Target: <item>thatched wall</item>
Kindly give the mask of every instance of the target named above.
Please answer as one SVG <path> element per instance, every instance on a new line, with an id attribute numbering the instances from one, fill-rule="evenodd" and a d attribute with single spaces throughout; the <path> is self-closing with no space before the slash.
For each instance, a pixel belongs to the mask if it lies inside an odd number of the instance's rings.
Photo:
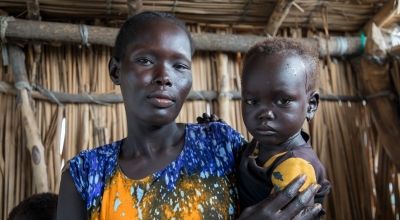
<path id="1" fill-rule="evenodd" d="M 377 127 L 371 116 L 370 102 L 322 101 L 315 119 L 310 126 L 312 144 L 326 167 L 332 186 L 332 191 L 325 204 L 328 212 L 326 219 L 394 219 L 394 215 L 399 215 L 399 173 L 388 158 L 382 147 L 381 137 L 377 135 Z M 125 112 L 122 104 L 57 104 L 35 99 L 32 104 L 39 127 L 41 137 L 45 147 L 45 158 L 50 190 L 57 193 L 59 187 L 60 169 L 65 162 L 80 151 L 119 139 L 126 136 Z M 50 91 L 61 91 L 67 93 L 106 93 L 119 91 L 108 78 L 107 66 L 110 55 L 110 48 L 98 46 L 88 48 L 75 45 L 62 45 L 57 47 L 51 46 L 43 46 L 39 62 L 35 65 L 35 53 L 32 46 L 25 47 L 28 76 L 31 83 Z M 26 147 L 26 138 L 23 131 L 18 98 L 9 92 L 2 92 L 0 97 L 0 171 L 4 177 L 0 179 L 0 218 L 5 218 L 10 210 L 22 199 L 36 192 L 32 182 L 31 159 Z M 220 92 L 224 89 L 238 90 L 241 65 L 243 54 L 208 52 L 197 52 L 194 58 L 193 69 L 193 91 L 205 90 Z M 323 95 L 336 95 L 359 96 L 359 80 L 348 60 L 332 58 L 321 62 L 321 73 L 320 88 Z M 188 122 L 195 122 L 195 117 L 205 112 L 212 112 L 223 115 L 223 119 L 248 137 L 241 119 L 240 102 L 225 100 L 228 106 L 224 107 L 220 101 L 187 101 L 177 121 Z M 390 73 L 397 96 L 400 92 L 400 61 L 392 57 Z M 0 71 L 0 81 L 13 83 L 11 67 L 2 64 Z M 302 29 L 294 29 L 280 34 L 293 37 L 301 36 Z M 60 153 L 62 122 L 65 117 L 65 140 Z M 220 88 L 224 76 L 227 87 Z"/>

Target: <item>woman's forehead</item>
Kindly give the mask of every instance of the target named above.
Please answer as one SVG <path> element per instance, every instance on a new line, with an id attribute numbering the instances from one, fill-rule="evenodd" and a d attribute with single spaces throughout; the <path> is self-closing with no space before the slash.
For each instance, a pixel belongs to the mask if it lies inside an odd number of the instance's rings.
<path id="1" fill-rule="evenodd" d="M 191 46 L 189 38 L 184 30 L 175 24 L 171 22 L 164 20 L 158 20 L 152 21 L 146 26 L 139 31 L 135 31 L 130 38 L 130 42 L 126 44 L 129 51 L 140 49 L 150 49 L 154 50 L 157 48 L 163 48 L 168 50 L 175 51 L 185 54 L 187 56 L 191 57 Z"/>

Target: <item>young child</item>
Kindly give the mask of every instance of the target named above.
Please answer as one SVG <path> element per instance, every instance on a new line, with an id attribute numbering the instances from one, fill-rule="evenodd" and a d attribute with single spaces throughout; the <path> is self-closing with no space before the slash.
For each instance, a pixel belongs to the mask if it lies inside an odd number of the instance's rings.
<path id="1" fill-rule="evenodd" d="M 58 195 L 51 193 L 42 193 L 36 194 L 31 196 L 20 202 L 17 206 L 13 208 L 8 217 L 8 220 L 56 220 L 57 207 L 58 199 Z"/>
<path id="2" fill-rule="evenodd" d="M 322 203 L 323 198 L 329 191 L 329 183 L 326 179 L 325 169 L 308 142 L 309 136 L 301 130 L 305 120 L 310 121 L 313 117 L 319 102 L 319 95 L 315 88 L 318 74 L 318 55 L 308 47 L 294 40 L 281 38 L 271 38 L 252 47 L 248 52 L 244 61 L 242 80 L 242 112 L 245 125 L 254 138 L 248 145 L 243 153 L 239 169 L 239 192 L 242 209 L 255 204 L 266 198 L 270 193 L 281 190 L 295 178 L 300 175 L 306 175 L 306 181 L 300 191 L 314 183 L 318 183 L 321 187 L 314 199 L 315 202 Z"/>

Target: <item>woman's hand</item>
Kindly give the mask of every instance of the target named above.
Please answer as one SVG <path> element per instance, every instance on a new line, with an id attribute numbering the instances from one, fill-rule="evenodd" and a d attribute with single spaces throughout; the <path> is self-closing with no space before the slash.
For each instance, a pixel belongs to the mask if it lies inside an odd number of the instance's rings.
<path id="1" fill-rule="evenodd" d="M 250 220 L 264 219 L 262 220 L 275 219 L 284 220 L 289 219 L 304 220 L 313 219 L 318 216 L 322 208 L 321 204 L 315 204 L 309 205 L 312 201 L 320 186 L 315 183 L 299 194 L 298 192 L 301 187 L 304 183 L 306 178 L 305 176 L 300 176 L 294 180 L 283 190 L 277 193 L 273 194 L 269 197 L 257 204 L 253 206 L 247 208 L 243 211 L 239 217 L 240 220 Z"/>

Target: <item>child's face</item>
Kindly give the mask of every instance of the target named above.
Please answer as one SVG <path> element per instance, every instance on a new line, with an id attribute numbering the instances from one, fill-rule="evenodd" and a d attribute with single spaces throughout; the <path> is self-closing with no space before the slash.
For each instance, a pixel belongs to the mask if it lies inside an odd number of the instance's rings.
<path id="1" fill-rule="evenodd" d="M 191 59 L 191 49 L 190 42 L 186 33 L 179 27 L 171 22 L 159 19 L 150 22 L 140 30 L 140 37 L 137 37 L 133 42 L 126 46 L 125 56 L 121 61 L 119 71 L 117 71 L 111 76 L 116 83 L 120 84 L 125 106 L 127 116 L 140 121 L 157 125 L 162 125 L 174 121 L 179 113 L 192 84 Z"/>
<path id="2" fill-rule="evenodd" d="M 309 99 L 306 89 L 306 67 L 301 57 L 294 55 L 263 55 L 251 58 L 244 68 L 243 75 L 242 100 L 242 111 L 244 122 L 248 130 L 253 136 L 257 140 L 266 145 L 277 145 L 281 144 L 300 131 L 306 117 Z"/>

